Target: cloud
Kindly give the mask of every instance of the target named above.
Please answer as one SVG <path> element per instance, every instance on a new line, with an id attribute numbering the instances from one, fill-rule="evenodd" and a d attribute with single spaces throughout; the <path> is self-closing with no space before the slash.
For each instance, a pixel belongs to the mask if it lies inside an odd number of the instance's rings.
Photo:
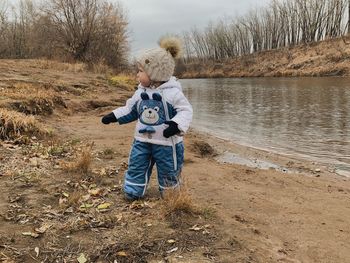
<path id="1" fill-rule="evenodd" d="M 194 27 L 201 29 L 206 27 L 209 22 L 214 22 L 221 18 L 228 17 L 232 18 L 246 14 L 251 9 L 267 4 L 271 0 L 247 0 L 243 1 L 235 0 L 212 0 L 208 1 L 198 0 L 179 0 L 175 1 L 163 0 L 118 0 L 127 10 L 130 23 L 132 51 L 134 53 L 144 49 L 151 48 L 157 46 L 157 42 L 160 37 L 165 34 L 180 34 L 185 31 L 187 31 Z"/>

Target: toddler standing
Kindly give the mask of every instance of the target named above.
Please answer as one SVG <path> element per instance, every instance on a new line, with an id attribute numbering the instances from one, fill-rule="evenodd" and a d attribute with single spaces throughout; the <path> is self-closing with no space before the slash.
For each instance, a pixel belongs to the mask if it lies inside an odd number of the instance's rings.
<path id="1" fill-rule="evenodd" d="M 129 200 L 134 200 L 144 197 L 154 164 L 157 168 L 159 189 L 162 195 L 166 189 L 179 187 L 180 181 L 179 177 L 183 166 L 184 155 L 183 136 L 187 131 L 192 120 L 192 107 L 184 95 L 180 84 L 173 75 L 175 67 L 175 58 L 180 54 L 180 41 L 176 38 L 167 38 L 160 41 L 160 47 L 149 50 L 143 53 L 137 60 L 138 71 L 137 76 L 139 83 L 138 88 L 132 97 L 126 101 L 126 106 L 118 108 L 101 119 L 104 124 L 115 122 L 121 124 L 125 124 L 137 120 L 132 148 L 130 153 L 128 169 L 125 174 L 124 187 L 125 197 Z"/>

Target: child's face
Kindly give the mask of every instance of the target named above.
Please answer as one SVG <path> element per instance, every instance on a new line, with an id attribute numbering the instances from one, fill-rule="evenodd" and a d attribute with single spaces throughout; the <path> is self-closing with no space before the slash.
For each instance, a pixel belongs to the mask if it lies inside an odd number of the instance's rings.
<path id="1" fill-rule="evenodd" d="M 137 79 L 142 86 L 147 87 L 151 84 L 151 81 L 149 77 L 146 73 L 141 66 L 138 66 L 138 68 Z"/>

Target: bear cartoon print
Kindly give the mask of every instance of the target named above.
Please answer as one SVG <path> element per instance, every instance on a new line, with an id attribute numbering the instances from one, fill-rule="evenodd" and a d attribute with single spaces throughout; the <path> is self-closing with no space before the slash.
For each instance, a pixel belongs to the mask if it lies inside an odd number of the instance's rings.
<path id="1" fill-rule="evenodd" d="M 146 92 L 141 93 L 141 100 L 139 106 L 138 113 L 139 111 L 139 118 L 140 122 L 145 125 L 139 131 L 139 133 L 155 133 L 155 129 L 151 126 L 155 126 L 163 124 L 166 120 L 165 112 L 162 100 L 162 96 L 158 93 L 153 93 L 152 96 L 152 100 Z"/>

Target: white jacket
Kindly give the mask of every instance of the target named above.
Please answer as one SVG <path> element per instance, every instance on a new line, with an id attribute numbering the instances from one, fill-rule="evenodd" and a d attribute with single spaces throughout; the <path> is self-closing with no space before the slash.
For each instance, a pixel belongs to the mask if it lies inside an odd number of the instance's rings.
<path id="1" fill-rule="evenodd" d="M 148 88 L 144 87 L 140 84 L 132 97 L 128 99 L 125 106 L 115 109 L 113 112 L 118 121 L 119 124 L 123 124 L 138 120 L 135 129 L 135 139 L 142 142 L 146 142 L 154 144 L 173 146 L 175 144 L 183 140 L 182 136 L 176 135 L 166 139 L 163 135 L 163 131 L 169 126 L 163 123 L 168 120 L 172 120 L 178 124 L 178 127 L 182 134 L 187 132 L 191 122 L 193 113 L 192 107 L 182 92 L 181 84 L 173 76 L 169 81 L 156 88 Z"/>

